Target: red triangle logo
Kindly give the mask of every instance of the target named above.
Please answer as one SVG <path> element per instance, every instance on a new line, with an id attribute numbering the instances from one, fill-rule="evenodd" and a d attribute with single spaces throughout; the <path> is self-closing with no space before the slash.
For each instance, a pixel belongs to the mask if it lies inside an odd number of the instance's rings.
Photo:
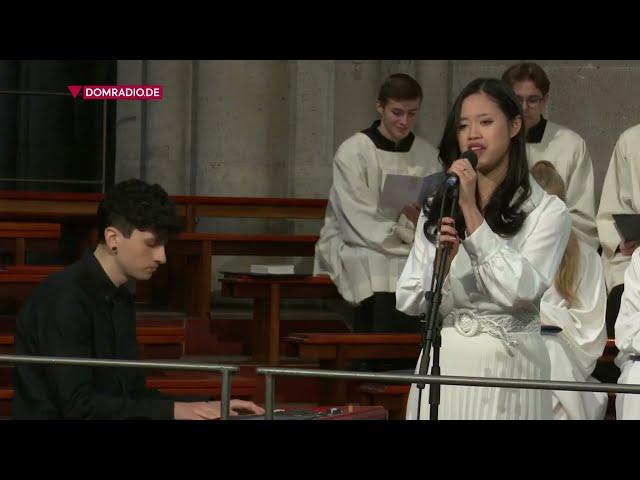
<path id="1" fill-rule="evenodd" d="M 68 88 L 74 99 L 76 98 L 82 88 L 82 86 L 78 85 L 68 85 Z"/>

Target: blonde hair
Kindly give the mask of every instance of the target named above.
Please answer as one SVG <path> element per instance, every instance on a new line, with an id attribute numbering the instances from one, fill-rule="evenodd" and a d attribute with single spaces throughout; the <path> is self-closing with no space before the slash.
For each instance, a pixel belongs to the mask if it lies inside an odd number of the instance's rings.
<path id="1" fill-rule="evenodd" d="M 572 306 L 578 302 L 576 294 L 580 261 L 579 248 L 575 234 L 572 228 L 570 235 L 569 240 L 562 259 L 554 280 L 554 284 L 559 294 Z M 564 182 L 554 166 L 549 161 L 541 160 L 536 163 L 531 169 L 531 174 L 542 188 L 548 192 L 552 189 L 564 202 L 566 193 Z"/>

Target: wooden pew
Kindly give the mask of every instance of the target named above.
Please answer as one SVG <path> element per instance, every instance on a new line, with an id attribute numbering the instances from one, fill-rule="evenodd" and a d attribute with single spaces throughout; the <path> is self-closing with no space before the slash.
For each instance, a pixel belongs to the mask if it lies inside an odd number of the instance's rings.
<path id="1" fill-rule="evenodd" d="M 3 329 L 0 333 L 0 354 L 14 354 L 14 333 L 10 331 Z"/>
<path id="2" fill-rule="evenodd" d="M 390 384 L 367 382 L 357 387 L 360 394 L 360 405 L 379 405 L 384 407 L 388 411 L 390 420 L 404 420 L 406 416 L 406 407 L 410 386 L 405 384 Z"/>
<path id="3" fill-rule="evenodd" d="M 59 224 L 53 223 L 6 222 L 0 222 L 0 253 L 11 253 L 13 256 L 13 264 L 18 265 L 25 265 L 26 251 L 43 252 L 56 252 L 58 248 L 58 241 L 60 237 L 61 228 Z"/>
<path id="4" fill-rule="evenodd" d="M 36 287 L 45 279 L 50 275 L 64 268 L 58 265 L 44 266 L 27 266 L 21 265 L 19 266 L 4 266 L 0 267 L 0 298 L 7 299 L 14 299 L 18 306 L 29 297 Z"/>
<path id="5" fill-rule="evenodd" d="M 165 395 L 179 396 L 207 397 L 219 399 L 221 394 L 221 375 L 213 373 L 194 371 L 178 371 L 170 370 L 168 371 L 161 371 L 151 372 L 147 374 L 146 385 L 151 388 L 155 388 Z M 250 399 L 254 397 L 256 389 L 256 377 L 250 377 L 235 375 L 231 375 L 231 392 L 233 398 Z"/>
<path id="6" fill-rule="evenodd" d="M 185 218 L 185 233 L 167 247 L 168 257 L 174 254 L 197 258 L 194 263 L 200 263 L 202 257 L 209 255 L 295 255 L 312 256 L 317 236 L 216 233 L 194 233 L 199 217 L 283 219 L 323 219 L 327 203 L 326 199 L 219 197 L 196 196 L 170 196 L 176 204 L 178 216 Z M 56 221 L 61 223 L 63 229 L 81 226 L 93 230 L 98 204 L 103 199 L 103 194 L 63 192 L 30 192 L 0 191 L 0 220 Z M 84 232 L 86 246 L 96 243 L 97 235 L 94 230 L 91 234 Z M 211 253 L 207 250 L 210 245 Z"/>
<path id="7" fill-rule="evenodd" d="M 417 333 L 295 333 L 282 339 L 294 348 L 300 358 L 307 360 L 318 359 L 321 368 L 341 370 L 348 370 L 350 361 L 357 359 L 417 359 L 420 351 L 421 334 Z"/>
<path id="8" fill-rule="evenodd" d="M 64 265 L 0 265 L 0 274 L 27 275 L 39 275 L 48 276 L 59 271 L 65 267 Z"/>
<path id="9" fill-rule="evenodd" d="M 259 362 L 277 366 L 279 360 L 280 326 L 281 299 L 308 298 L 337 298 L 339 295 L 335 286 L 328 276 L 290 275 L 269 276 L 261 275 L 226 273 L 221 280 L 222 286 L 222 295 L 237 298 L 253 298 L 253 316 L 252 341 L 254 358 Z"/>
<path id="10" fill-rule="evenodd" d="M 146 287 L 151 290 L 152 304 L 167 304 L 172 310 L 185 311 L 188 316 L 193 318 L 188 327 L 187 345 L 190 353 L 206 353 L 208 344 L 214 341 L 209 331 L 211 288 L 211 280 L 213 271 L 212 255 L 226 255 L 313 256 L 317 235 L 255 235 L 212 233 L 183 233 L 167 245 L 168 264 L 159 269 Z"/>
<path id="11" fill-rule="evenodd" d="M 316 333 L 297 333 L 285 337 L 284 341 L 290 346 L 300 359 L 310 360 L 317 359 L 321 369 L 336 370 L 349 370 L 349 365 L 352 360 L 363 359 L 412 359 L 417 360 L 420 350 L 421 335 L 416 333 L 342 333 L 338 334 Z M 328 380 L 322 401 L 328 403 L 343 403 L 347 401 L 347 382 L 339 380 Z"/>
<path id="12" fill-rule="evenodd" d="M 175 202 L 179 216 L 185 218 L 185 231 L 194 232 L 198 217 L 276 218 L 322 219 L 327 205 L 327 199 L 309 199 L 285 198 L 184 196 L 174 196 L 170 198 Z M 50 192 L 0 191 L 0 220 L 34 220 L 93 224 L 98 206 L 104 195 L 96 193 Z"/>
<path id="13" fill-rule="evenodd" d="M 180 358 L 184 355 L 185 351 L 186 328 L 187 318 L 168 318 L 138 317 L 136 330 L 139 349 L 140 358 L 145 359 L 176 359 Z"/>
<path id="14" fill-rule="evenodd" d="M 170 264 L 164 273 L 171 276 L 170 280 L 171 284 L 170 288 L 159 286 L 163 279 L 162 275 L 157 275 L 152 280 L 153 290 L 159 295 L 166 297 L 165 291 L 169 290 L 169 303 L 172 307 L 185 310 L 187 315 L 208 318 L 210 314 L 210 304 L 212 269 L 212 255 L 254 255 L 277 256 L 313 256 L 317 235 L 258 235 L 207 233 L 183 233 L 167 244 L 167 254 Z M 154 300 L 160 300 L 157 296 Z"/>
<path id="15" fill-rule="evenodd" d="M 14 395 L 14 386 L 0 386 L 0 420 L 7 420 L 12 418 L 12 403 Z"/>
<path id="16" fill-rule="evenodd" d="M 171 196 L 177 207 L 177 214 L 185 220 L 186 232 L 167 245 L 168 266 L 158 270 L 151 282 L 139 284 L 141 296 L 150 289 L 153 301 L 168 305 L 176 309 L 186 311 L 187 315 L 198 319 L 188 331 L 187 346 L 206 341 L 210 309 L 212 255 L 248 255 L 313 256 L 317 235 L 285 235 L 210 233 L 194 233 L 198 219 L 204 217 L 222 217 L 277 219 L 324 219 L 327 199 L 257 198 L 188 196 Z M 80 239 L 76 251 L 78 257 L 84 248 L 97 243 L 97 233 L 94 227 L 96 211 L 103 194 L 56 192 L 0 192 L 0 220 L 26 219 L 32 221 L 60 221 L 63 231 L 73 230 L 75 237 Z"/>

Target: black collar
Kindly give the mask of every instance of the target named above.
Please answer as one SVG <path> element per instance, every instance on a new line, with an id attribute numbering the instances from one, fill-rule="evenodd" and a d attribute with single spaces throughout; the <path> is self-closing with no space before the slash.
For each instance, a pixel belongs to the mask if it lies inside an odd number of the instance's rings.
<path id="1" fill-rule="evenodd" d="M 116 298 L 127 299 L 131 298 L 131 294 L 124 284 L 118 287 L 112 282 L 91 250 L 87 248 L 80 261 L 83 267 L 83 280 L 86 280 L 85 289 L 93 296 L 97 299 L 103 299 L 108 303 L 112 303 Z"/>
<path id="2" fill-rule="evenodd" d="M 414 133 L 410 131 L 409 135 L 396 144 L 396 143 L 387 138 L 380 132 L 378 128 L 381 122 L 380 120 L 376 120 L 370 127 L 361 132 L 369 137 L 378 149 L 393 152 L 409 152 L 415 139 Z"/>
<path id="3" fill-rule="evenodd" d="M 540 143 L 543 137 L 547 123 L 547 121 L 542 115 L 539 122 L 527 132 L 526 139 L 526 143 Z"/>

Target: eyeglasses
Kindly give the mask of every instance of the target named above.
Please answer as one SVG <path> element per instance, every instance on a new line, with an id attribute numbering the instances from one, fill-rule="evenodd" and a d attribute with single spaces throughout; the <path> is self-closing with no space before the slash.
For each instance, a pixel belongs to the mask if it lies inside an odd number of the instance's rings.
<path id="1" fill-rule="evenodd" d="M 543 99 L 543 97 L 539 95 L 533 95 L 525 98 L 518 96 L 517 97 L 521 104 L 525 105 L 523 104 L 526 102 L 528 106 L 535 106 L 541 103 Z"/>

